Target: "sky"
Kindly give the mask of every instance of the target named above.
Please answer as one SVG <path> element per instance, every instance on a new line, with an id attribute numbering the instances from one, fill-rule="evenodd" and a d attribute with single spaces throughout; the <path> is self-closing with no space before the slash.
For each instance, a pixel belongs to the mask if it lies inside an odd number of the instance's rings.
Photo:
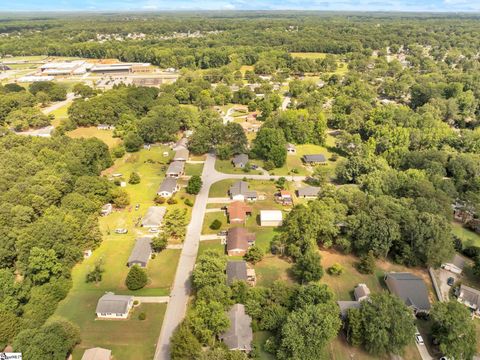
<path id="1" fill-rule="evenodd" d="M 314 10 L 337 11 L 422 11 L 455 12 L 480 12 L 480 0 L 59 0 L 55 1 L 35 0 L 0 0 L 0 11 L 150 11 L 173 10 Z"/>

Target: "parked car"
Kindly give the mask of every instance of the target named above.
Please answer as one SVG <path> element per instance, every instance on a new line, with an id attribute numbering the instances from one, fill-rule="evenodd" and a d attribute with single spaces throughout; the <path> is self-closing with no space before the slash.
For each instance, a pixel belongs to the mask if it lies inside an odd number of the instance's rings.
<path id="1" fill-rule="evenodd" d="M 136 204 L 135 207 L 136 212 L 140 207 L 140 204 Z"/>
<path id="2" fill-rule="evenodd" d="M 449 286 L 453 286 L 453 285 L 455 281 L 456 280 L 452 277 L 449 277 L 447 280 L 447 285 Z"/>
<path id="3" fill-rule="evenodd" d="M 255 170 L 258 169 L 258 165 L 252 164 L 251 167 L 251 169 Z"/>
<path id="4" fill-rule="evenodd" d="M 159 231 L 159 229 L 157 227 L 153 227 L 149 229 L 148 232 L 151 233 L 158 233 Z"/>
<path id="5" fill-rule="evenodd" d="M 115 233 L 118 234 L 124 234 L 128 233 L 128 229 L 122 228 L 117 228 L 116 230 L 115 228 Z"/>
<path id="6" fill-rule="evenodd" d="M 416 332 L 415 335 L 415 339 L 417 343 L 417 344 L 422 345 L 424 345 L 424 342 L 422 337 L 419 332 Z"/>
<path id="7" fill-rule="evenodd" d="M 227 235 L 227 231 L 226 230 L 222 230 L 224 231 L 219 231 L 221 232 L 217 233 L 217 236 L 226 236 Z"/>

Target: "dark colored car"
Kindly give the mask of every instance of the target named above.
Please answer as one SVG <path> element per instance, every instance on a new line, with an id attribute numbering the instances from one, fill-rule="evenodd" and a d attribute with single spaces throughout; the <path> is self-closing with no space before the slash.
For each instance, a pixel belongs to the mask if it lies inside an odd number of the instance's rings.
<path id="1" fill-rule="evenodd" d="M 449 277 L 447 280 L 447 285 L 449 286 L 453 286 L 453 285 L 455 281 L 456 280 L 452 277 Z"/>

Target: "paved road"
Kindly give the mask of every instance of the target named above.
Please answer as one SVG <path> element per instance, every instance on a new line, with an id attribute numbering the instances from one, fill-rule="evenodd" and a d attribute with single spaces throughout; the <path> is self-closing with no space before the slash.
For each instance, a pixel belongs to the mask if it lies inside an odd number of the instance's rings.
<path id="1" fill-rule="evenodd" d="M 141 303 L 168 303 L 170 299 L 170 297 L 168 296 L 134 296 L 134 301 L 136 300 L 140 302 Z"/>
<path id="2" fill-rule="evenodd" d="M 221 173 L 215 170 L 215 156 L 208 153 L 204 166 L 202 174 L 203 186 L 195 201 L 192 211 L 191 221 L 187 228 L 187 231 L 175 277 L 173 286 L 158 341 L 154 360 L 166 360 L 170 359 L 169 352 L 170 340 L 171 336 L 177 327 L 182 321 L 185 316 L 187 306 L 191 290 L 191 275 L 193 271 L 198 251 L 204 217 L 208 200 L 208 196 L 211 185 L 219 181 L 227 179 L 242 179 L 244 178 L 258 180 L 278 179 L 281 176 L 238 174 L 229 174 Z M 300 181 L 305 180 L 305 176 L 287 176 L 287 180 Z"/>
<path id="3" fill-rule="evenodd" d="M 291 101 L 291 97 L 289 96 L 285 96 L 285 97 L 283 101 L 281 106 L 282 110 L 286 110 Z"/>
<path id="4" fill-rule="evenodd" d="M 42 109 L 42 112 L 46 115 L 64 106 L 72 101 L 75 97 L 74 93 L 68 93 L 67 96 L 66 100 L 58 102 L 55 103 Z"/>

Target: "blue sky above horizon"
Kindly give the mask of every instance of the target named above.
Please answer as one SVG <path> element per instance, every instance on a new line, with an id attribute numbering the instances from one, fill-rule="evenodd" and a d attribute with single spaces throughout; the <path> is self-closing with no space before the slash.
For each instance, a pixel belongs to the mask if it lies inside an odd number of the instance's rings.
<path id="1" fill-rule="evenodd" d="M 143 0 L 59 0 L 55 2 L 40 0 L 22 0 L 10 1 L 0 1 L 0 11 L 150 11 L 173 10 L 310 10 L 341 11 L 427 11 L 450 12 L 480 12 L 480 0 L 367 0 L 270 0 Z"/>

